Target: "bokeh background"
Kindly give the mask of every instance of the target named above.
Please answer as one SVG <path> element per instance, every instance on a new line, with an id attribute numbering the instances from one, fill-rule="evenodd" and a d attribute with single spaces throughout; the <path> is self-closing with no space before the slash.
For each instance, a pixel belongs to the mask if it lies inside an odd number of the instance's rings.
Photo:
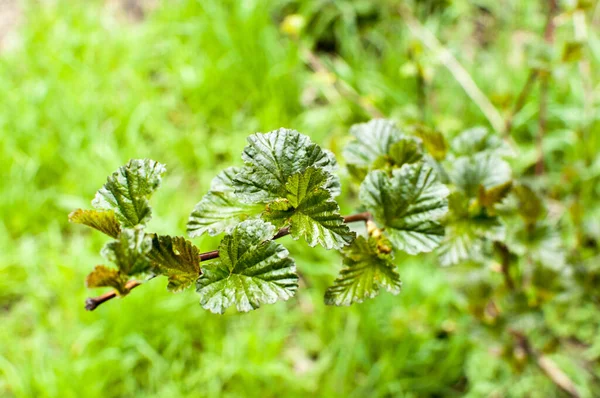
<path id="1" fill-rule="evenodd" d="M 67 223 L 70 210 L 86 207 L 108 174 L 131 158 L 149 157 L 168 165 L 162 188 L 153 196 L 154 217 L 148 229 L 165 234 L 184 234 L 187 216 L 219 169 L 241 163 L 239 155 L 250 133 L 292 127 L 339 154 L 351 124 L 368 120 L 375 111 L 402 123 L 425 122 L 451 137 L 467 127 L 490 124 L 477 101 L 472 101 L 440 58 L 405 22 L 408 14 L 425 27 L 455 56 L 502 116 L 508 115 L 531 69 L 547 18 L 543 1 L 503 0 L 342 1 L 258 0 L 105 0 L 56 0 L 32 1 L 0 0 L 0 397 L 184 397 L 294 396 L 403 397 L 437 396 L 550 397 L 562 394 L 536 366 L 514 369 L 494 342 L 479 335 L 456 281 L 456 270 L 439 268 L 433 255 L 399 259 L 404 291 L 397 297 L 384 293 L 372 301 L 349 308 L 325 307 L 322 295 L 341 267 L 338 255 L 287 240 L 304 279 L 296 297 L 247 314 L 214 315 L 200 308 L 194 289 L 174 296 L 166 291 L 164 280 L 156 279 L 122 299 L 109 302 L 93 312 L 83 310 L 85 298 L 102 292 L 85 289 L 85 275 L 103 260 L 98 252 L 106 240 L 100 233 Z M 567 59 L 554 69 L 548 96 L 548 127 L 543 146 L 549 178 L 559 178 L 571 164 L 598 165 L 598 91 L 600 7 L 592 0 L 586 12 L 585 45 L 572 63 Z M 526 172 L 536 160 L 537 89 L 514 119 L 513 138 L 521 151 L 514 169 Z M 593 347 L 592 362 L 597 359 L 598 306 L 576 306 L 565 313 L 547 313 L 549 327 L 567 327 L 565 335 L 580 333 Z M 552 359 L 576 385 L 582 397 L 596 395 L 598 368 L 582 371 L 575 356 L 556 354 Z M 577 28 L 566 15 L 557 28 L 557 52 Z M 344 214 L 354 211 L 355 192 L 345 187 Z M 193 241 L 207 251 L 216 247 L 217 239 L 203 238 Z M 560 3 L 565 11 L 578 1 Z"/>

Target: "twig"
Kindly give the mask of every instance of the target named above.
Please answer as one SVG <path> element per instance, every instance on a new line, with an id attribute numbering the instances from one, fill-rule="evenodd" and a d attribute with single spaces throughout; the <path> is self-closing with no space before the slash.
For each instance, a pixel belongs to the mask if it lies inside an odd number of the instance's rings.
<path id="1" fill-rule="evenodd" d="M 118 296 L 118 294 L 113 290 L 97 297 L 87 298 L 85 304 L 85 309 L 89 311 L 93 311 L 100 305 Z M 372 216 L 369 212 L 364 212 L 342 217 L 345 223 L 364 222 L 371 220 Z M 200 262 L 218 258 L 220 253 L 217 249 L 209 252 L 199 254 Z M 278 239 L 287 235 L 290 233 L 289 227 L 285 227 L 280 229 L 272 239 L 273 240 Z M 130 291 L 144 283 L 135 280 L 131 280 L 126 283 L 126 288 Z"/>
<path id="2" fill-rule="evenodd" d="M 504 133 L 505 125 L 504 120 L 498 111 L 478 86 L 467 71 L 447 48 L 443 47 L 436 37 L 419 22 L 414 16 L 408 7 L 400 7 L 400 13 L 412 34 L 416 37 L 427 47 L 436 54 L 438 58 L 451 73 L 466 93 L 474 102 L 479 108 L 494 129 L 500 133 Z"/>
<path id="3" fill-rule="evenodd" d="M 508 330 L 513 336 L 521 349 L 535 360 L 537 364 L 540 368 L 557 387 L 571 396 L 577 398 L 580 396 L 573 382 L 556 364 L 552 359 L 542 354 L 541 355 L 534 350 L 527 337 L 522 332 L 515 330 Z"/>
<path id="4" fill-rule="evenodd" d="M 512 277 L 510 273 L 510 252 L 507 246 L 501 242 L 495 241 L 494 245 L 499 254 L 501 258 L 501 269 L 507 288 L 511 291 L 515 291 L 515 285 Z"/>
<path id="5" fill-rule="evenodd" d="M 544 171 L 543 139 L 547 128 L 547 115 L 548 89 L 550 77 L 550 72 L 546 71 L 541 76 L 539 111 L 538 122 L 538 131 L 537 142 L 538 158 L 535 169 L 536 175 L 542 175 Z M 558 0 L 548 0 L 548 10 L 546 26 L 544 34 L 544 38 L 547 44 L 551 45 L 554 43 L 555 29 L 555 23 L 554 19 L 559 11 L 559 7 Z"/>

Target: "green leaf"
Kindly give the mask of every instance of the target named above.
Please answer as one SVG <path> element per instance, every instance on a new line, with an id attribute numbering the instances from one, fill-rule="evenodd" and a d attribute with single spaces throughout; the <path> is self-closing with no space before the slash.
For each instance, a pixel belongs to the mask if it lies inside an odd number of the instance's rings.
<path id="1" fill-rule="evenodd" d="M 381 156 L 388 154 L 391 145 L 401 140 L 405 136 L 395 126 L 392 121 L 384 119 L 375 119 L 366 123 L 356 124 L 351 127 L 350 132 L 356 139 L 348 144 L 344 150 L 343 155 L 347 163 L 369 169 L 374 162 Z"/>
<path id="2" fill-rule="evenodd" d="M 188 287 L 196 281 L 200 274 L 200 253 L 197 247 L 187 240 L 182 237 L 161 236 L 155 235 L 152 240 L 152 250 L 147 254 L 154 268 L 168 277 L 169 281 L 167 288 L 171 291 L 175 292 L 183 290 Z"/>
<path id="3" fill-rule="evenodd" d="M 373 215 L 376 222 L 385 228 L 385 233 L 395 247 L 410 254 L 416 254 L 422 252 L 429 252 L 438 246 L 444 235 L 444 227 L 437 222 L 446 214 L 448 206 L 447 197 L 449 193 L 445 185 L 438 182 L 432 168 L 427 165 L 421 163 L 417 164 L 406 164 L 399 169 L 395 169 L 390 177 L 382 170 L 371 171 L 360 188 L 360 199 L 362 203 Z"/>
<path id="4" fill-rule="evenodd" d="M 503 201 L 508 195 L 511 191 L 512 187 L 512 181 L 508 181 L 504 183 L 487 190 L 480 184 L 478 192 L 478 197 L 477 201 L 479 205 L 487 210 L 488 215 L 492 216 L 495 215 L 495 210 L 494 206 L 499 203 Z"/>
<path id="5" fill-rule="evenodd" d="M 244 149 L 242 156 L 246 166 L 234 177 L 235 193 L 245 203 L 266 203 L 286 195 L 285 185 L 291 176 L 304 171 L 309 167 L 322 168 L 327 174 L 327 179 L 323 187 L 336 195 L 340 193 L 340 185 L 339 180 L 333 173 L 337 168 L 337 164 L 332 153 L 322 149 L 311 141 L 309 137 L 301 134 L 296 131 L 282 128 L 265 134 L 258 133 L 251 135 L 248 139 L 249 144 Z"/>
<path id="6" fill-rule="evenodd" d="M 421 148 L 421 144 L 417 139 L 410 137 L 403 137 L 397 142 L 390 145 L 388 153 L 377 158 L 373 164 L 371 169 L 378 169 L 394 167 L 400 167 L 404 164 L 413 164 L 423 159 L 423 153 Z"/>
<path id="7" fill-rule="evenodd" d="M 528 186 L 523 184 L 520 184 L 515 186 L 513 191 L 517 197 L 518 203 L 518 212 L 527 224 L 532 224 L 539 220 L 545 213 L 545 208 L 541 198 L 538 193 Z"/>
<path id="8" fill-rule="evenodd" d="M 321 169 L 310 167 L 303 172 L 292 175 L 285 186 L 285 197 L 269 203 L 263 217 L 267 220 L 272 222 L 279 227 L 290 225 L 290 233 L 294 239 L 304 238 L 312 248 L 319 243 L 327 249 L 340 248 L 354 240 L 354 234 L 345 223 L 339 212 L 339 207 L 329 191 L 321 187 L 327 178 L 327 174 Z"/>
<path id="9" fill-rule="evenodd" d="M 110 261 L 115 263 L 120 271 L 126 275 L 134 275 L 148 271 L 150 267 L 150 262 L 146 256 L 152 248 L 152 240 L 150 236 L 146 235 L 142 227 L 138 227 L 130 229 L 123 229 L 117 239 L 106 244 L 102 250 L 102 255 Z"/>
<path id="10" fill-rule="evenodd" d="M 227 308 L 235 304 L 238 311 L 246 312 L 256 309 L 261 305 L 274 303 L 278 300 L 287 300 L 295 294 L 298 284 L 298 279 L 294 261 L 288 257 L 289 253 L 283 246 L 270 239 L 274 236 L 275 228 L 272 224 L 266 223 L 260 220 L 246 220 L 241 223 L 223 238 L 219 247 L 219 259 L 208 263 L 203 268 L 203 273 L 197 282 L 196 289 L 201 296 L 200 303 L 206 309 L 214 313 L 224 313 Z"/>
<path id="11" fill-rule="evenodd" d="M 110 210 L 106 211 L 89 210 L 77 209 L 69 214 L 69 222 L 86 225 L 114 238 L 117 238 L 120 232 L 121 228 L 115 216 L 114 212 Z"/>
<path id="12" fill-rule="evenodd" d="M 452 142 L 452 148 L 453 152 L 457 157 L 462 156 L 470 156 L 480 152 L 494 153 L 500 156 L 509 156 L 513 155 L 513 151 L 510 147 L 500 136 L 490 133 L 485 127 L 476 127 L 464 131 L 455 138 Z"/>
<path id="13" fill-rule="evenodd" d="M 448 145 L 442 133 L 438 131 L 428 128 L 424 126 L 417 126 L 414 130 L 414 134 L 421 139 L 426 150 L 436 161 L 440 161 L 445 160 L 448 149 Z"/>
<path id="14" fill-rule="evenodd" d="M 328 289 L 325 294 L 325 303 L 328 305 L 347 306 L 353 303 L 360 303 L 367 299 L 372 298 L 378 295 L 380 288 L 384 288 L 393 294 L 399 294 L 401 287 L 400 277 L 396 271 L 390 254 L 380 250 L 378 239 L 372 237 L 366 238 L 359 236 L 352 244 L 343 250 L 343 260 L 345 268 L 341 270 L 340 275 Z"/>
<path id="15" fill-rule="evenodd" d="M 126 295 L 129 291 L 126 286 L 128 276 L 118 270 L 101 265 L 97 265 L 91 273 L 86 277 L 86 284 L 88 288 L 107 287 L 112 287 L 121 295 Z"/>
<path id="16" fill-rule="evenodd" d="M 187 225 L 187 231 L 190 237 L 197 237 L 207 232 L 211 237 L 228 230 L 244 220 L 257 215 L 264 210 L 264 205 L 256 204 L 248 204 L 244 203 L 238 199 L 234 192 L 233 181 L 233 177 L 241 171 L 241 168 L 234 167 L 230 167 L 218 174 L 211 183 L 211 189 L 195 207 L 190 216 Z"/>
<path id="17" fill-rule="evenodd" d="M 487 190 L 504 184 L 511 180 L 511 170 L 509 164 L 496 155 L 487 153 L 478 153 L 472 156 L 466 156 L 458 158 L 454 162 L 454 167 L 450 174 L 450 178 L 453 183 L 470 198 L 477 197 L 480 185 Z"/>
<path id="18" fill-rule="evenodd" d="M 151 209 L 148 202 L 149 196 L 159 187 L 162 175 L 166 170 L 164 165 L 149 159 L 132 159 L 126 165 L 121 167 L 109 177 L 105 185 L 97 192 L 92 204 L 97 209 L 113 210 L 118 220 L 125 228 L 147 223 L 151 217 Z"/>

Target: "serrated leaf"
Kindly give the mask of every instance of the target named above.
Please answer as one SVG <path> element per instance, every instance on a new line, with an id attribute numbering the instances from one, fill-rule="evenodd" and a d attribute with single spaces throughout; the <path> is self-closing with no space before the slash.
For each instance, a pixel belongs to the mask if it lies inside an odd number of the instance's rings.
<path id="1" fill-rule="evenodd" d="M 107 287 L 112 287 L 121 295 L 126 295 L 129 291 L 126 286 L 127 280 L 127 276 L 119 271 L 102 265 L 97 265 L 94 269 L 86 278 L 86 284 L 88 288 Z"/>
<path id="2" fill-rule="evenodd" d="M 438 221 L 446 214 L 448 206 L 447 197 L 449 193 L 446 186 L 437 181 L 432 168 L 427 165 L 420 163 L 410 165 L 406 164 L 399 169 L 395 169 L 390 177 L 382 170 L 371 171 L 360 188 L 360 199 L 362 203 L 373 215 L 377 223 L 385 228 L 385 233 L 395 247 L 410 254 L 416 254 L 422 252 L 429 252 L 438 246 L 444 235 L 444 228 Z"/>
<path id="3" fill-rule="evenodd" d="M 184 290 L 195 282 L 200 274 L 200 253 L 197 247 L 189 241 L 182 237 L 161 236 L 155 235 L 152 239 L 152 249 L 148 252 L 148 257 L 152 263 L 153 267 L 162 274 L 167 276 L 169 281 L 167 288 L 171 291 L 176 292 Z"/>
<path id="4" fill-rule="evenodd" d="M 410 137 L 403 137 L 397 142 L 391 144 L 387 153 L 379 157 L 373 162 L 372 169 L 379 169 L 393 167 L 400 167 L 404 164 L 411 164 L 422 160 L 423 154 L 420 142 L 414 138 Z"/>
<path id="5" fill-rule="evenodd" d="M 414 134 L 421 139 L 426 150 L 436 161 L 440 161 L 445 159 L 448 149 L 448 145 L 442 133 L 436 130 L 431 129 L 424 126 L 417 126 L 414 131 Z"/>
<path id="6" fill-rule="evenodd" d="M 247 312 L 255 309 L 264 304 L 271 304 L 279 300 L 287 300 L 295 294 L 298 282 L 294 260 L 288 257 L 289 253 L 281 244 L 271 240 L 275 232 L 275 227 L 271 224 L 258 220 L 246 220 L 237 226 L 228 234 L 223 239 L 219 247 L 219 259 L 207 263 L 203 268 L 203 275 L 197 280 L 196 290 L 201 295 L 200 303 L 206 309 L 214 313 L 224 313 L 227 308 L 235 304 L 238 311 Z"/>
<path id="7" fill-rule="evenodd" d="M 375 119 L 366 123 L 356 124 L 351 127 L 350 132 L 356 139 L 348 144 L 344 150 L 343 155 L 347 163 L 368 169 L 381 156 L 386 155 L 389 151 L 391 145 L 397 142 L 405 136 L 398 130 L 392 121 L 384 119 Z"/>
<path id="8" fill-rule="evenodd" d="M 241 168 L 235 167 L 230 167 L 218 174 L 212 181 L 210 190 L 195 207 L 188 220 L 187 227 L 187 231 L 190 237 L 197 237 L 207 232 L 211 237 L 217 235 L 230 229 L 240 222 L 246 219 L 257 215 L 264 210 L 264 205 L 256 204 L 248 204 L 244 203 L 238 199 L 234 192 L 233 181 L 234 176 L 240 173 Z"/>
<path id="9" fill-rule="evenodd" d="M 486 190 L 506 183 L 511 180 L 511 170 L 509 165 L 498 156 L 490 153 L 478 153 L 472 156 L 464 156 L 455 160 L 453 169 L 450 174 L 451 181 L 463 192 L 470 198 L 476 198 L 481 185 Z"/>
<path id="10" fill-rule="evenodd" d="M 452 140 L 452 151 L 457 157 L 464 156 L 471 156 L 477 153 L 485 152 L 490 153 L 494 153 L 500 156 L 511 156 L 513 152 L 509 145 L 499 136 L 491 133 L 485 127 L 475 127 L 464 131 Z"/>
<path id="11" fill-rule="evenodd" d="M 359 236 L 352 244 L 343 250 L 343 260 L 345 268 L 341 270 L 340 275 L 328 289 L 325 294 L 325 303 L 328 305 L 347 306 L 353 303 L 361 303 L 366 299 L 376 297 L 382 287 L 393 294 L 399 294 L 401 287 L 401 281 L 393 263 L 391 255 L 380 250 L 378 239 L 372 237 L 366 238 Z"/>
<path id="12" fill-rule="evenodd" d="M 296 131 L 282 128 L 265 134 L 259 133 L 251 135 L 248 139 L 249 144 L 245 148 L 242 155 L 245 165 L 234 179 L 235 193 L 241 200 L 247 203 L 265 203 L 285 196 L 285 185 L 291 175 L 305 171 L 309 167 L 322 168 L 327 174 L 327 179 L 323 187 L 331 192 L 334 196 L 340 193 L 340 185 L 338 177 L 332 173 L 337 169 L 337 164 L 332 153 L 322 149 L 311 141 L 310 138 Z"/>
<path id="13" fill-rule="evenodd" d="M 272 222 L 279 227 L 290 225 L 290 233 L 294 239 L 304 238 L 312 248 L 319 243 L 327 249 L 340 248 L 354 240 L 354 234 L 345 223 L 339 212 L 339 207 L 329 191 L 322 188 L 323 183 L 327 178 L 327 174 L 321 169 L 310 167 L 303 172 L 292 175 L 285 185 L 286 192 L 285 197 L 269 203 L 263 217 L 267 220 Z"/>
<path id="14" fill-rule="evenodd" d="M 146 256 L 152 248 L 152 241 L 151 237 L 145 234 L 143 228 L 138 227 L 129 229 L 123 229 L 116 240 L 107 243 L 102 250 L 102 255 L 110 261 L 115 263 L 120 271 L 126 275 L 134 275 L 148 271 L 150 267 L 150 262 Z"/>
<path id="15" fill-rule="evenodd" d="M 107 235 L 115 238 L 119 235 L 121 228 L 117 220 L 113 211 L 109 210 L 105 211 L 89 210 L 77 209 L 69 214 L 69 221 L 73 223 L 82 224 L 88 226 L 106 234 Z"/>
<path id="16" fill-rule="evenodd" d="M 108 178 L 106 184 L 97 192 L 92 204 L 95 208 L 114 211 L 117 218 L 125 228 L 147 223 L 151 217 L 151 209 L 148 200 L 149 196 L 159 187 L 162 175 L 166 170 L 164 165 L 149 159 L 132 159 L 126 165 L 121 167 Z"/>

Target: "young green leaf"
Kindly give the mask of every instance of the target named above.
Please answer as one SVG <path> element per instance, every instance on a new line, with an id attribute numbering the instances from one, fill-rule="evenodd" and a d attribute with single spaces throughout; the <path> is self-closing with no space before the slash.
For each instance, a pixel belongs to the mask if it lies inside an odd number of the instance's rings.
<path id="1" fill-rule="evenodd" d="M 278 300 L 287 300 L 295 294 L 298 284 L 298 279 L 294 261 L 288 257 L 289 253 L 282 245 L 270 239 L 274 236 L 275 229 L 273 225 L 260 220 L 246 220 L 239 224 L 228 234 L 223 239 L 219 247 L 219 259 L 208 263 L 203 268 L 203 273 L 197 281 L 196 290 L 201 295 L 200 302 L 203 307 L 214 313 L 224 313 L 227 308 L 235 304 L 238 311 L 246 312 L 256 309 L 262 304 L 269 304 L 274 303 Z"/>
<path id="2" fill-rule="evenodd" d="M 89 210 L 77 209 L 69 214 L 69 222 L 86 225 L 114 238 L 117 238 L 121 229 L 120 225 L 117 220 L 113 211 L 109 210 L 105 211 Z"/>
<path id="3" fill-rule="evenodd" d="M 331 192 L 334 196 L 340 193 L 339 179 L 332 173 L 337 169 L 337 164 L 332 153 L 324 150 L 312 142 L 310 138 L 294 130 L 282 129 L 263 134 L 259 133 L 251 135 L 248 139 L 249 144 L 244 149 L 242 157 L 246 165 L 234 178 L 235 194 L 243 201 L 247 203 L 266 203 L 285 196 L 286 192 L 285 185 L 290 177 L 295 174 L 304 171 L 309 167 L 322 168 L 327 174 L 327 179 L 323 187 Z"/>
<path id="4" fill-rule="evenodd" d="M 372 169 L 383 169 L 393 167 L 400 167 L 404 164 L 411 164 L 422 160 L 423 154 L 420 141 L 412 137 L 402 137 L 399 141 L 392 144 L 390 146 L 387 154 L 380 156 L 373 162 Z"/>
<path id="5" fill-rule="evenodd" d="M 487 190 L 504 184 L 511 180 L 511 170 L 509 165 L 497 155 L 483 152 L 484 153 L 478 153 L 472 156 L 464 156 L 455 160 L 453 169 L 450 174 L 451 181 L 463 192 L 470 198 L 477 197 L 480 185 Z"/>
<path id="6" fill-rule="evenodd" d="M 91 273 L 86 277 L 86 284 L 88 288 L 107 287 L 112 287 L 121 295 L 126 295 L 129 291 L 126 286 L 128 276 L 118 270 L 101 265 L 97 265 Z"/>
<path id="7" fill-rule="evenodd" d="M 518 212 L 527 224 L 533 224 L 541 218 L 545 214 L 545 209 L 541 199 L 537 192 L 528 186 L 523 184 L 519 184 L 514 187 L 514 192 L 518 201 Z"/>
<path id="8" fill-rule="evenodd" d="M 381 156 L 388 154 L 391 145 L 401 140 L 405 136 L 395 126 L 392 121 L 384 119 L 375 119 L 366 123 L 356 124 L 351 127 L 350 132 L 356 139 L 348 144 L 344 150 L 343 155 L 349 165 L 350 164 L 367 169 Z"/>
<path id="9" fill-rule="evenodd" d="M 95 208 L 114 211 L 119 222 L 125 227 L 132 227 L 141 224 L 145 224 L 151 217 L 151 209 L 148 202 L 149 196 L 159 187 L 162 175 L 166 170 L 164 165 L 149 159 L 132 159 L 126 165 L 121 167 L 109 177 L 105 185 L 97 192 L 92 204 Z"/>
<path id="10" fill-rule="evenodd" d="M 393 170 L 391 177 L 381 170 L 371 171 L 360 188 L 360 198 L 362 203 L 373 215 L 377 223 L 385 228 L 385 233 L 395 247 L 410 254 L 416 254 L 422 252 L 429 252 L 438 246 L 444 235 L 444 227 L 437 222 L 446 214 L 448 206 L 447 199 L 449 192 L 445 185 L 438 182 L 432 168 L 422 163 L 416 164 L 406 164 L 399 169 Z"/>
<path id="11" fill-rule="evenodd" d="M 379 239 L 372 237 L 366 238 L 359 236 L 352 244 L 343 250 L 343 260 L 345 267 L 341 270 L 340 275 L 328 289 L 325 294 L 325 301 L 326 305 L 348 306 L 354 303 L 360 303 L 367 299 L 378 295 L 380 288 L 384 288 L 393 294 L 399 294 L 401 287 L 400 278 L 396 271 L 390 254 L 380 250 Z"/>
<path id="12" fill-rule="evenodd" d="M 418 126 L 413 130 L 413 134 L 421 139 L 425 148 L 430 155 L 437 161 L 441 161 L 445 159 L 448 149 L 448 145 L 442 133 L 436 130 L 433 130 L 424 126 Z"/>
<path id="13" fill-rule="evenodd" d="M 493 216 L 495 215 L 495 205 L 501 202 L 506 198 L 511 191 L 512 187 L 512 181 L 507 181 L 507 182 L 491 188 L 487 190 L 481 185 L 479 186 L 477 202 L 480 206 L 486 209 L 488 215 Z"/>
<path id="14" fill-rule="evenodd" d="M 285 197 L 269 203 L 263 217 L 267 220 L 272 222 L 279 227 L 290 225 L 290 233 L 294 239 L 304 238 L 312 248 L 319 243 L 327 249 L 340 248 L 354 240 L 354 235 L 345 223 L 339 212 L 339 206 L 328 190 L 321 188 L 328 175 L 321 169 L 310 167 L 303 172 L 292 175 L 285 186 L 286 192 Z"/>
<path id="15" fill-rule="evenodd" d="M 133 275 L 146 272 L 150 269 L 150 262 L 146 256 L 152 248 L 152 241 L 151 237 L 145 234 L 143 228 L 137 227 L 123 229 L 117 239 L 106 244 L 102 250 L 102 255 L 110 261 L 116 264 L 120 272 L 126 275 Z"/>
<path id="16" fill-rule="evenodd" d="M 176 292 L 183 290 L 188 287 L 196 281 L 200 274 L 200 253 L 197 247 L 187 240 L 182 237 L 161 236 L 155 235 L 152 239 L 152 248 L 147 255 L 155 269 L 162 274 L 167 276 L 169 280 L 167 288 L 171 291 Z"/>
<path id="17" fill-rule="evenodd" d="M 258 204 L 250 204 L 244 203 L 237 198 L 234 192 L 233 177 L 241 172 L 241 168 L 235 167 L 230 167 L 218 174 L 211 183 L 210 190 L 195 207 L 190 216 L 187 225 L 187 231 L 190 237 L 197 237 L 207 232 L 211 237 L 217 235 L 230 229 L 240 222 L 246 219 L 257 215 L 264 210 L 264 205 Z"/>

